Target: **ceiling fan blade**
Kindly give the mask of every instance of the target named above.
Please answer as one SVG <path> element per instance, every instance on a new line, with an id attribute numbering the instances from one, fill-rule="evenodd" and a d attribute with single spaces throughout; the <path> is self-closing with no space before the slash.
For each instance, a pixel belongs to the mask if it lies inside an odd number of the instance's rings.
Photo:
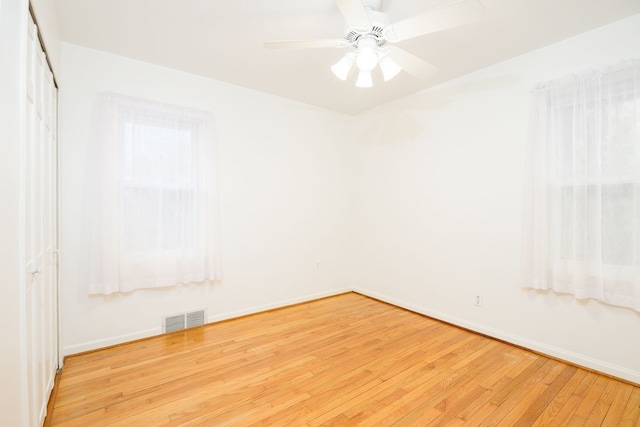
<path id="1" fill-rule="evenodd" d="M 345 19 L 348 25 L 358 30 L 367 31 L 372 27 L 367 11 L 362 0 L 335 0 L 335 2 Z"/>
<path id="2" fill-rule="evenodd" d="M 435 75 L 438 71 L 437 67 L 404 50 L 396 47 L 389 47 L 388 55 L 402 68 L 402 70 L 417 78 L 426 79 Z"/>
<path id="3" fill-rule="evenodd" d="M 479 20 L 482 16 L 484 8 L 482 4 L 477 0 L 459 0 L 455 2 L 433 10 L 424 14 L 402 20 L 392 24 L 386 31 L 386 35 L 390 41 L 400 41 L 468 24 Z"/>
<path id="4" fill-rule="evenodd" d="M 263 43 L 265 48 L 274 49 L 297 49 L 320 48 L 339 48 L 348 46 L 351 44 L 343 39 L 320 39 L 318 40 L 303 40 L 281 41 L 272 41 Z"/>

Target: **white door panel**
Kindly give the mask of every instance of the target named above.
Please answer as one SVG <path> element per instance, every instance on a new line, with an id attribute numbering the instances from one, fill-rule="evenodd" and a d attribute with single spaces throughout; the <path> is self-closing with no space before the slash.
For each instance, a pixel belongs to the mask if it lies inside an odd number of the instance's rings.
<path id="1" fill-rule="evenodd" d="M 57 157 L 56 121 L 57 90 L 38 37 L 37 28 L 31 19 L 28 32 L 27 61 L 27 82 L 25 90 L 26 105 L 25 136 L 22 167 L 23 181 L 24 235 L 25 295 L 26 349 L 29 426 L 42 426 L 50 393 L 52 389 L 58 364 L 57 261 Z"/>

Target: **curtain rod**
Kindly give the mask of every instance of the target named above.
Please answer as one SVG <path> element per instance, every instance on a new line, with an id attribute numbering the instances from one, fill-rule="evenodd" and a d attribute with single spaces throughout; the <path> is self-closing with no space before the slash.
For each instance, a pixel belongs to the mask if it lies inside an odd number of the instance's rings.
<path id="1" fill-rule="evenodd" d="M 610 65 L 599 68 L 593 68 L 581 71 L 581 72 L 569 74 L 558 79 L 541 82 L 537 84 L 530 92 L 531 93 L 539 92 L 548 89 L 552 89 L 554 84 L 560 83 L 566 80 L 566 84 L 570 84 L 577 83 L 582 75 L 591 72 L 596 73 L 602 76 L 606 76 L 626 71 L 640 66 L 640 59 L 635 58 L 624 60 L 613 65 Z"/>

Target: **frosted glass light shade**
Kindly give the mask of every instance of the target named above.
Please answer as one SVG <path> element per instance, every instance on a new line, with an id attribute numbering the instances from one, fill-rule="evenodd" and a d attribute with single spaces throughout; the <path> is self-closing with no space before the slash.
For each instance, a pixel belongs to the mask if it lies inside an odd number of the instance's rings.
<path id="1" fill-rule="evenodd" d="M 349 73 L 353 65 L 354 61 L 354 55 L 351 53 L 347 53 L 335 64 L 331 68 L 331 69 L 335 76 L 341 80 L 346 80 Z"/>
<path id="2" fill-rule="evenodd" d="M 358 67 L 362 71 L 370 71 L 374 69 L 378 63 L 377 46 L 377 42 L 372 38 L 362 38 L 358 43 L 358 53 L 355 61 Z"/>
<path id="3" fill-rule="evenodd" d="M 360 70 L 365 71 L 370 71 L 374 69 L 377 64 L 377 56 L 375 51 L 366 49 L 359 52 L 356 62 Z"/>
<path id="4" fill-rule="evenodd" d="M 395 77 L 402 69 L 395 61 L 388 56 L 384 56 L 381 60 L 379 64 L 381 70 L 383 74 L 384 81 L 388 81 Z"/>
<path id="5" fill-rule="evenodd" d="M 371 71 L 367 70 L 360 70 L 356 83 L 355 82 L 356 87 L 367 88 L 373 87 Z"/>

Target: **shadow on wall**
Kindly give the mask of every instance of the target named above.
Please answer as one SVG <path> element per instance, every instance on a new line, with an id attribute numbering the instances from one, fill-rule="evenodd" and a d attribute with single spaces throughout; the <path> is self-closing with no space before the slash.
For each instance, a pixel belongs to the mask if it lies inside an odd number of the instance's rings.
<path id="1" fill-rule="evenodd" d="M 384 145 L 399 144 L 410 141 L 422 134 L 425 129 L 425 121 L 415 118 L 417 113 L 440 110 L 450 104 L 458 97 L 475 93 L 499 89 L 513 86 L 519 83 L 520 78 L 516 76 L 503 76 L 494 78 L 463 82 L 457 85 L 442 84 L 440 88 L 426 90 L 406 97 L 365 113 L 365 117 L 362 132 L 358 138 L 359 142 L 366 145 Z"/>

